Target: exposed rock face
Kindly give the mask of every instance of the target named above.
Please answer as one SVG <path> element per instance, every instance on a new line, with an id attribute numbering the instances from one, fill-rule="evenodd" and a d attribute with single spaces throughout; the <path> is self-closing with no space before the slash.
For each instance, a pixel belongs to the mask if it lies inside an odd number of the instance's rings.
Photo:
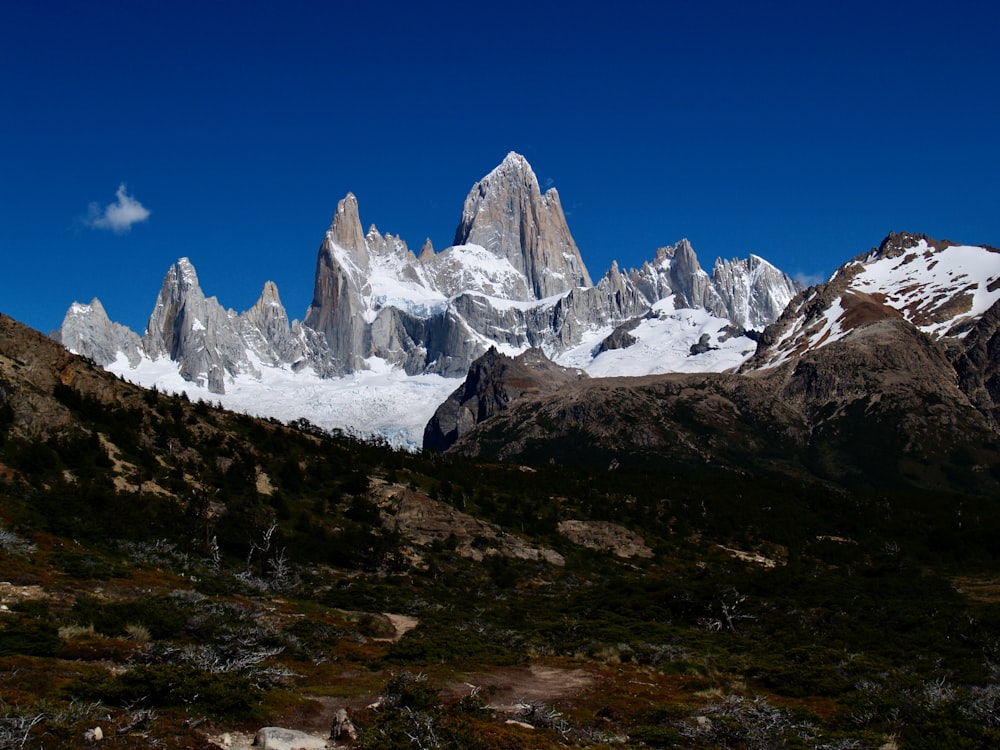
<path id="1" fill-rule="evenodd" d="M 123 353 L 134 368 L 142 359 L 169 358 L 177 362 L 180 374 L 186 379 L 215 393 L 225 393 L 226 377 L 246 373 L 259 376 L 254 360 L 267 365 L 290 364 L 294 370 L 309 365 L 320 375 L 332 375 L 329 351 L 324 337 L 296 322 L 290 324 L 274 282 L 267 282 L 254 306 L 240 315 L 231 310 L 224 310 L 214 297 L 206 297 L 200 287 L 195 269 L 185 257 L 169 268 L 165 277 L 145 334 L 142 338 L 127 328 L 109 320 L 99 300 L 94 300 L 88 305 L 72 304 L 60 329 L 52 335 L 71 351 L 90 358 L 105 367 Z"/>
<path id="2" fill-rule="evenodd" d="M 736 325 L 744 328 L 760 330 L 778 318 L 789 302 L 800 290 L 799 286 L 785 274 L 763 259 L 751 254 L 747 259 L 717 260 L 711 276 L 712 284 L 719 298 L 719 307 L 713 307 L 710 301 L 705 308 L 722 318 L 728 318 Z"/>
<path id="3" fill-rule="evenodd" d="M 225 311 L 214 297 L 206 298 L 200 287 L 195 269 L 188 259 L 182 257 L 167 273 L 143 339 L 144 350 L 150 358 L 167 357 L 178 362 L 183 377 L 216 393 L 225 393 L 225 376 L 243 373 L 259 374 L 250 360 L 249 352 L 254 351 L 266 361 L 281 361 L 282 355 L 272 351 L 272 338 L 288 354 L 294 355 L 288 336 L 284 336 L 274 327 L 287 319 L 273 284 L 265 288 L 264 293 L 249 315 L 265 328 L 259 329 L 248 320 L 242 321 L 234 311 Z M 253 342 L 245 341 L 243 331 L 251 334 Z"/>
<path id="4" fill-rule="evenodd" d="M 542 195 L 536 176 L 522 155 L 511 152 L 498 167 L 474 186 L 466 199 L 454 241 L 455 246 L 475 244 L 484 247 L 491 253 L 510 262 L 513 267 L 526 277 L 535 297 L 540 299 L 563 293 L 575 287 L 591 287 L 592 282 L 567 225 L 556 190 L 552 188 Z"/>
<path id="5" fill-rule="evenodd" d="M 305 326 L 323 334 L 335 360 L 334 369 L 338 372 L 347 372 L 361 368 L 368 349 L 368 344 L 361 293 L 362 277 L 369 267 L 367 245 L 361 227 L 356 197 L 349 193 L 338 205 L 336 213 L 319 250 L 315 277 L 314 296 L 303 322 Z"/>
<path id="6" fill-rule="evenodd" d="M 1000 431 L 1000 303 L 996 303 L 988 310 L 960 344 L 955 344 L 949 352 L 958 376 L 959 386 L 975 406 L 989 421 L 995 430 Z"/>
<path id="7" fill-rule="evenodd" d="M 306 356 L 306 351 L 301 338 L 297 337 L 291 328 L 286 311 L 281 302 L 276 284 L 268 280 L 265 284 L 260 297 L 254 306 L 239 316 L 241 338 L 262 361 L 269 364 L 296 363 Z"/>
<path id="8" fill-rule="evenodd" d="M 744 260 L 717 260 L 711 276 L 702 269 L 690 243 L 685 239 L 675 245 L 659 249 L 652 263 L 647 262 L 639 269 L 630 272 L 629 279 L 648 300 L 653 301 L 673 296 L 678 308 L 691 307 L 702 308 L 743 328 L 760 329 L 776 319 L 800 289 L 793 280 L 766 261 L 754 255 Z"/>
<path id="9" fill-rule="evenodd" d="M 565 520 L 558 523 L 557 528 L 558 533 L 576 544 L 595 550 L 609 551 L 619 557 L 626 558 L 636 557 L 651 558 L 655 555 L 645 543 L 641 536 L 618 524 L 599 521 Z"/>
<path id="10" fill-rule="evenodd" d="M 89 305 L 74 303 L 67 312 L 61 327 L 53 336 L 72 352 L 84 354 L 102 366 L 106 366 L 116 360 L 119 354 L 124 354 L 132 367 L 137 365 L 141 357 L 141 343 L 138 335 L 126 327 L 111 321 L 100 301 L 95 297 Z"/>
<path id="11" fill-rule="evenodd" d="M 566 385 L 587 377 L 582 371 L 560 367 L 547 359 L 541 351 L 532 349 L 514 358 L 506 357 L 492 347 L 486 354 L 474 362 L 464 383 L 439 408 L 425 430 L 423 444 L 425 450 L 445 450 L 463 435 L 488 418 L 506 409 L 509 404 L 528 394 L 552 393 Z"/>
<path id="12" fill-rule="evenodd" d="M 223 393 L 226 364 L 242 369 L 235 360 L 245 353 L 239 349 L 234 329 L 228 315 L 214 297 L 206 299 L 200 288 L 194 268 L 186 258 L 182 258 L 168 270 L 148 325 L 144 343 L 148 354 L 153 358 L 166 357 L 178 361 L 182 377 L 199 385 L 206 385 L 214 392 Z"/>
<path id="13" fill-rule="evenodd" d="M 264 727 L 257 732 L 253 742 L 253 746 L 262 750 L 324 750 L 327 746 L 326 740 L 301 731 L 277 727 Z"/>
<path id="14" fill-rule="evenodd" d="M 526 560 L 540 560 L 559 567 L 565 564 L 560 554 L 548 548 L 532 546 L 516 535 L 504 532 L 501 528 L 462 512 L 445 503 L 436 501 L 424 494 L 399 485 L 376 482 L 371 491 L 373 499 L 380 509 L 383 527 L 397 533 L 417 547 L 426 547 L 436 543 L 453 543 L 455 552 L 459 556 L 479 561 L 488 556 L 496 555 Z"/>

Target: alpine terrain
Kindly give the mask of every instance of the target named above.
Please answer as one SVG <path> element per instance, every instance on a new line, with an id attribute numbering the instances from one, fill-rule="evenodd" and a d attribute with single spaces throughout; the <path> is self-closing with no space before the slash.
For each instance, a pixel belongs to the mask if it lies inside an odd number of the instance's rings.
<path id="1" fill-rule="evenodd" d="M 345 197 L 319 250 L 314 297 L 302 321 L 290 321 L 272 283 L 250 310 L 237 314 L 203 293 L 190 261 L 170 267 L 143 336 L 111 322 L 99 301 L 71 307 L 57 341 L 0 315 L 0 747 L 250 750 L 263 747 L 455 750 L 673 748 L 984 749 L 1000 745 L 1000 251 L 899 233 L 843 265 L 826 283 L 802 290 L 757 257 L 701 269 L 688 242 L 663 249 L 639 270 L 611 269 L 593 285 L 552 191 L 542 196 L 525 160 L 513 154 L 471 190 L 452 247 L 415 256 L 395 237 L 361 229 L 355 198 Z M 320 417 L 414 445 L 422 436 L 424 450 L 411 451 L 319 426 Z M 219 408 L 199 392 L 271 418 Z"/>
<path id="2" fill-rule="evenodd" d="M 644 466 L 667 463 L 820 478 L 841 484 L 898 489 L 908 485 L 945 490 L 959 485 L 982 493 L 1000 490 L 1000 251 L 905 234 L 891 234 L 875 249 L 843 265 L 828 282 L 802 291 L 760 336 L 757 350 L 736 372 L 580 379 L 547 389 L 524 389 L 526 376 L 491 353 L 471 369 L 469 378 L 438 410 L 425 431 L 424 447 L 490 458 Z"/>
<path id="3" fill-rule="evenodd" d="M 212 397 L 230 408 L 288 420 L 304 417 L 323 427 L 380 435 L 395 443 L 415 446 L 434 409 L 453 391 L 473 361 L 491 348 L 512 356 L 535 347 L 557 362 L 595 375 L 722 371 L 739 366 L 755 349 L 754 335 L 776 319 L 799 289 L 790 278 L 759 257 L 717 262 L 709 275 L 686 240 L 660 250 L 642 268 L 623 271 L 615 264 L 594 284 L 569 229 L 555 188 L 542 193 L 533 170 L 522 156 L 511 152 L 500 165 L 473 186 L 465 201 L 452 246 L 435 253 L 429 242 L 415 255 L 399 237 L 362 227 L 357 199 L 350 193 L 340 202 L 318 251 L 313 297 L 301 321 L 290 321 L 274 283 L 267 282 L 256 305 L 239 314 L 202 292 L 193 263 L 183 257 L 168 270 L 143 336 L 110 321 L 99 300 L 71 306 L 56 336 L 66 347 L 137 383 L 195 397 Z"/>

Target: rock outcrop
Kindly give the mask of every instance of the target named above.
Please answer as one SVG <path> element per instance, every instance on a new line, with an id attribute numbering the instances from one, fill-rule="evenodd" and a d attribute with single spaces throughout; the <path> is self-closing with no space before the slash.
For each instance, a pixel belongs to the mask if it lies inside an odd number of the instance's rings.
<path id="1" fill-rule="evenodd" d="M 253 747 L 263 750 L 325 750 L 328 746 L 325 739 L 301 731 L 279 727 L 263 727 L 257 732 L 253 742 Z"/>
<path id="2" fill-rule="evenodd" d="M 95 297 L 89 304 L 74 303 L 66 313 L 61 328 L 53 333 L 53 337 L 73 352 L 84 353 L 101 366 L 107 366 L 123 354 L 133 368 L 139 363 L 142 355 L 142 344 L 138 335 L 126 327 L 111 321 L 100 301 Z"/>
<path id="3" fill-rule="evenodd" d="M 564 565 L 564 558 L 554 550 L 529 544 L 526 540 L 497 526 L 460 511 L 448 504 L 434 500 L 421 492 L 396 484 L 374 482 L 370 493 L 374 502 L 379 508 L 383 527 L 407 541 L 412 546 L 409 555 L 413 563 L 420 564 L 420 549 L 437 544 L 450 544 L 458 556 L 478 561 L 493 556 L 542 561 L 558 566 Z"/>
<path id="4" fill-rule="evenodd" d="M 514 358 L 505 356 L 493 348 L 473 363 L 465 381 L 438 409 L 425 430 L 423 444 L 425 450 L 444 451 L 478 424 L 505 410 L 509 404 L 530 394 L 554 393 L 564 386 L 588 377 L 582 371 L 561 367 L 548 360 L 540 350 L 532 349 Z"/>
<path id="5" fill-rule="evenodd" d="M 535 298 L 541 299 L 566 292 L 577 287 L 591 287 L 592 282 L 567 225 L 557 191 L 552 187 L 542 196 L 536 176 L 523 156 L 511 151 L 498 167 L 474 185 L 465 201 L 460 222 L 455 233 L 454 246 L 480 245 L 495 256 L 505 259 L 526 278 Z"/>

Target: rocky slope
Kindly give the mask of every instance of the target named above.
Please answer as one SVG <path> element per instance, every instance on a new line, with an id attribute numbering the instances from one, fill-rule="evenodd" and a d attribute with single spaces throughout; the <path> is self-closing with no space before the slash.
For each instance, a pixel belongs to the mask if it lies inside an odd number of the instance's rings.
<path id="1" fill-rule="evenodd" d="M 481 422 L 506 409 L 509 404 L 530 395 L 549 394 L 555 393 L 577 381 L 588 377 L 582 371 L 561 367 L 547 359 L 541 351 L 533 348 L 514 358 L 506 357 L 493 348 L 473 363 L 464 382 L 437 410 L 425 429 L 423 443 L 426 450 L 445 450 Z"/>
<path id="2" fill-rule="evenodd" d="M 891 235 L 880 249 L 844 265 L 829 283 L 803 292 L 764 334 L 757 352 L 738 374 L 700 374 L 624 379 L 592 379 L 565 385 L 556 392 L 525 393 L 456 438 L 449 449 L 455 453 L 509 459 L 595 463 L 608 466 L 668 462 L 686 470 L 767 471 L 803 476 L 808 474 L 841 484 L 885 487 L 972 488 L 978 492 L 996 491 L 1000 477 L 1000 436 L 997 431 L 998 335 L 1000 261 L 994 250 L 933 242 L 921 237 Z M 478 392 L 504 391 L 503 370 L 491 367 L 499 382 L 476 383 Z M 456 397 L 435 418 L 450 418 Z"/>
<path id="3" fill-rule="evenodd" d="M 1000 251 L 986 246 L 958 245 L 949 241 L 936 241 L 922 235 L 892 233 L 879 246 L 841 266 L 828 282 L 805 290 L 792 301 L 774 324 L 766 329 L 755 356 L 742 367 L 744 371 L 774 366 L 806 351 L 828 345 L 856 328 L 884 318 L 902 318 L 934 339 L 958 341 L 965 337 L 1000 299 Z"/>

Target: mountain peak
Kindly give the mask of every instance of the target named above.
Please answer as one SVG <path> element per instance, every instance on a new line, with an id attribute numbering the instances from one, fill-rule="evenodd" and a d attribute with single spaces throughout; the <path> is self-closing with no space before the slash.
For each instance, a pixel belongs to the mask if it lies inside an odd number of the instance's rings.
<path id="1" fill-rule="evenodd" d="M 348 192 L 346 196 L 338 202 L 337 209 L 329 229 L 327 235 L 334 243 L 345 249 L 366 254 L 365 234 L 362 228 L 357 199 L 353 193 Z"/>
<path id="2" fill-rule="evenodd" d="M 891 231 L 880 243 L 876 253 L 877 257 L 888 258 L 898 257 L 908 250 L 918 246 L 922 240 L 932 247 L 939 243 L 924 234 L 914 234 L 906 232 L 898 232 Z"/>
<path id="3" fill-rule="evenodd" d="M 187 257 L 182 257 L 170 266 L 164 279 L 161 291 L 161 297 L 169 287 L 169 294 L 178 298 L 191 293 L 196 290 L 200 293 L 199 281 L 195 267 Z"/>
<path id="4" fill-rule="evenodd" d="M 589 287 L 593 284 L 569 230 L 557 194 L 550 190 L 543 198 L 536 176 L 525 158 L 512 150 L 501 164 L 473 186 L 466 199 L 453 244 L 457 246 L 473 244 L 481 246 L 497 257 L 508 260 L 516 270 L 524 274 L 536 298 L 540 299 L 563 293 L 580 286 Z"/>
<path id="5" fill-rule="evenodd" d="M 533 173 L 531 168 L 527 160 L 523 155 L 511 150 L 505 157 L 501 163 L 496 169 L 515 169 L 528 171 Z"/>
<path id="6" fill-rule="evenodd" d="M 133 367 L 140 359 L 140 342 L 138 336 L 126 328 L 111 321 L 99 299 L 94 297 L 89 304 L 74 302 L 66 313 L 61 328 L 52 336 L 72 352 L 82 354 L 91 358 L 99 364 L 105 366 L 115 361 L 119 353 L 124 353 Z"/>
<path id="7" fill-rule="evenodd" d="M 273 281 L 269 280 L 265 282 L 258 302 L 276 302 L 280 305 L 280 298 L 276 284 Z"/>

